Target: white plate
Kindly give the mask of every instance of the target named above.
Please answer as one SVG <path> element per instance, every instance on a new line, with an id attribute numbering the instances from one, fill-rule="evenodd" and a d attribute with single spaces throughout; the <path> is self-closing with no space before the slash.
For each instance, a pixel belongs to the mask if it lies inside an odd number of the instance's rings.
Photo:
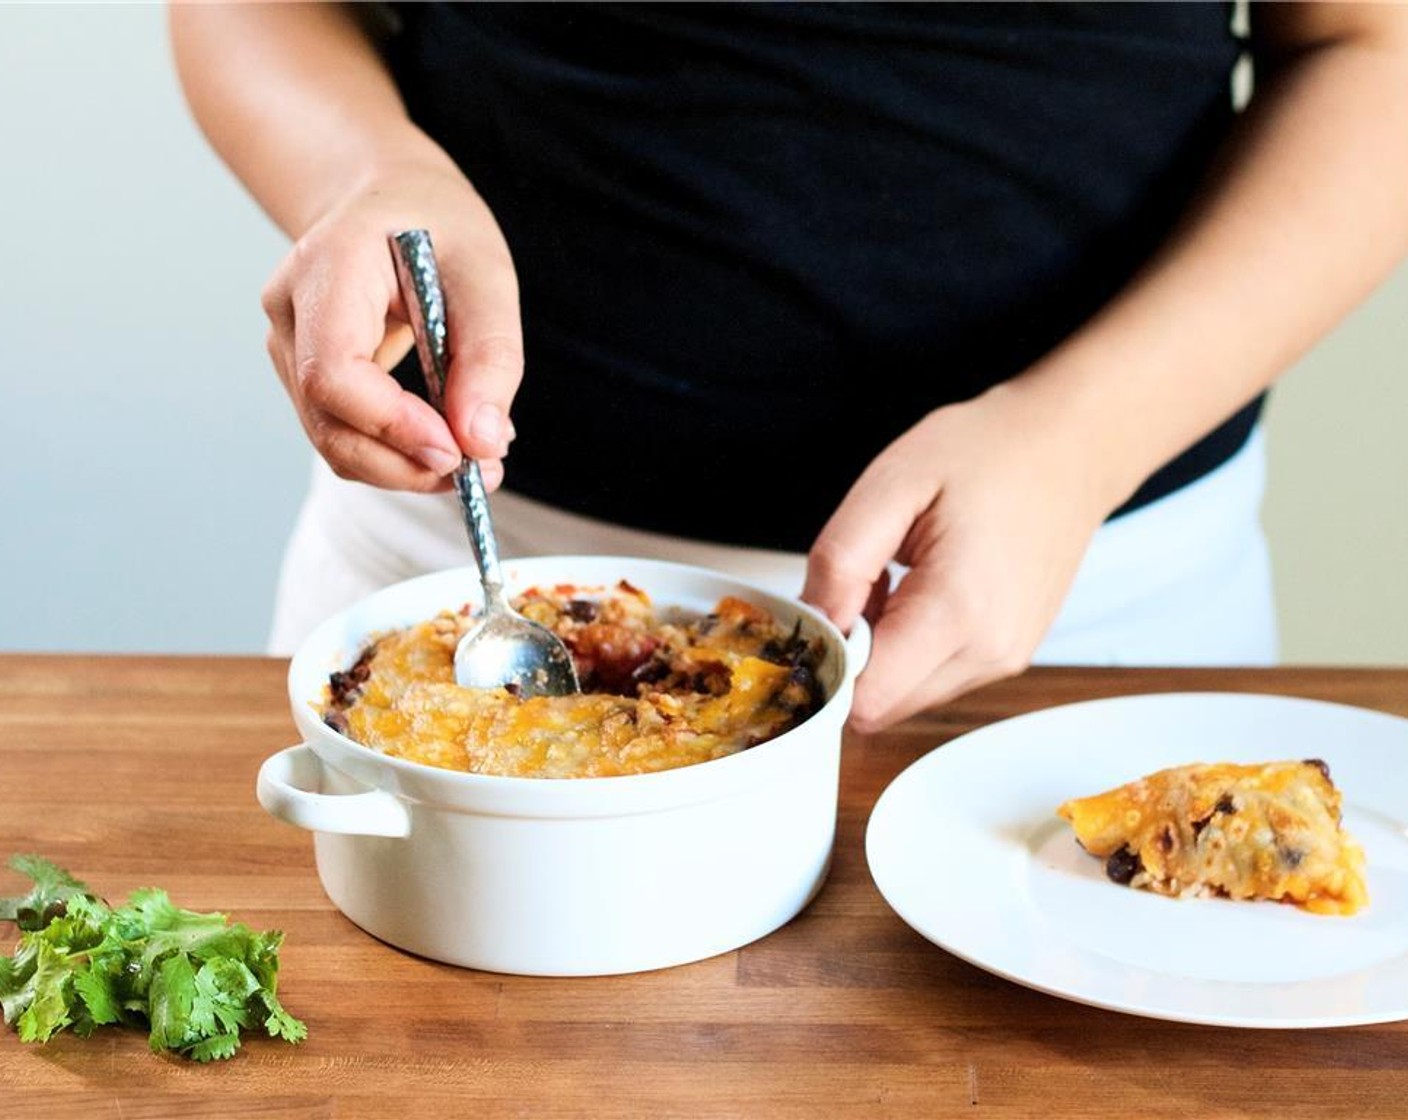
<path id="1" fill-rule="evenodd" d="M 876 804 L 867 831 L 867 855 L 873 877 L 886 900 L 909 925 L 934 943 L 983 969 L 1035 989 L 1098 1007 L 1169 1020 L 1243 1027 L 1324 1027 L 1408 1019 L 1408 720 L 1352 707 L 1301 699 L 1243 694 L 1155 694 L 1092 701 L 1031 713 L 976 730 L 924 756 L 895 779 Z M 1344 796 L 1344 825 L 1366 848 L 1370 905 L 1354 917 L 1316 916 L 1285 904 L 1204 899 L 1177 900 L 1119 886 L 1106 879 L 1102 862 L 1083 852 L 1054 808 L 1069 798 L 1098 793 L 1157 769 L 1202 761 L 1251 762 L 1323 758 Z"/>

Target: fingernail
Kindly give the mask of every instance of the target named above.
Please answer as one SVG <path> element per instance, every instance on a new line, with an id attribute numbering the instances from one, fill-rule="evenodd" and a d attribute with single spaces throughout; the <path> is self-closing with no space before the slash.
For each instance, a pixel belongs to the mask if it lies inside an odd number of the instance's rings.
<path id="1" fill-rule="evenodd" d="M 510 416 L 507 420 L 507 440 L 511 442 L 516 439 L 516 428 Z"/>
<path id="2" fill-rule="evenodd" d="M 507 446 L 506 432 L 508 421 L 502 410 L 491 402 L 482 402 L 472 416 L 470 424 L 470 434 L 478 440 L 502 451 Z"/>
<path id="3" fill-rule="evenodd" d="M 423 465 L 436 474 L 442 476 L 448 475 L 458 467 L 461 460 L 460 456 L 436 446 L 426 446 L 416 451 L 416 456 Z"/>

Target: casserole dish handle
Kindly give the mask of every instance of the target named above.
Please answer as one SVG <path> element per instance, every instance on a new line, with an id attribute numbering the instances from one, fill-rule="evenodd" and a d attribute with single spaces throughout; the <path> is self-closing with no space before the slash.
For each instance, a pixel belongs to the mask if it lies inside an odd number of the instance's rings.
<path id="1" fill-rule="evenodd" d="M 326 794 L 314 791 L 319 783 L 322 764 L 310 746 L 305 743 L 284 749 L 264 761 L 258 773 L 257 796 L 260 804 L 273 816 L 287 823 L 316 832 L 355 835 L 405 837 L 411 833 L 411 819 L 406 803 L 385 790 L 371 789 L 355 794 Z"/>

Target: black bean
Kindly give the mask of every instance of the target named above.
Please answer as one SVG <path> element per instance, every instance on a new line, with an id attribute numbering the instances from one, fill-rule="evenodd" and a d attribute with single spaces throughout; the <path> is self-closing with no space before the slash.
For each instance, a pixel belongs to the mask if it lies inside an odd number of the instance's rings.
<path id="1" fill-rule="evenodd" d="M 731 685 L 731 675 L 725 667 L 717 665 L 710 665 L 694 674 L 688 685 L 690 691 L 703 695 L 722 696 L 727 694 Z"/>
<path id="2" fill-rule="evenodd" d="M 1200 836 L 1202 832 L 1210 822 L 1213 816 L 1220 814 L 1228 815 L 1236 812 L 1236 806 L 1232 799 L 1230 794 L 1224 793 L 1218 800 L 1210 814 L 1201 820 L 1192 821 L 1192 828 L 1195 839 Z"/>
<path id="3" fill-rule="evenodd" d="M 767 640 L 760 651 L 760 655 L 764 660 L 783 665 L 795 665 L 801 663 L 811 653 L 811 645 L 801 634 L 801 623 L 799 619 L 786 639 L 774 637 Z"/>
<path id="4" fill-rule="evenodd" d="M 668 660 L 657 655 L 637 666 L 631 673 L 632 681 L 643 684 L 654 684 L 665 680 L 670 674 L 672 670 Z"/>
<path id="5" fill-rule="evenodd" d="M 598 616 L 599 612 L 598 604 L 592 601 L 583 599 L 573 599 L 568 601 L 565 608 L 568 616 L 576 622 L 587 623 L 594 621 Z"/>
<path id="6" fill-rule="evenodd" d="M 1121 885 L 1128 885 L 1143 868 L 1142 862 L 1138 854 L 1126 846 L 1118 850 L 1109 856 L 1106 863 L 1106 873 L 1109 879 Z"/>
<path id="7" fill-rule="evenodd" d="M 334 671 L 329 678 L 329 688 L 333 703 L 340 706 L 347 706 L 357 695 L 370 674 L 370 662 L 376 651 L 375 642 L 363 650 L 356 662 L 347 671 Z"/>
<path id="8" fill-rule="evenodd" d="M 66 916 L 67 912 L 67 905 L 65 900 L 58 900 L 49 903 L 42 912 L 42 924 L 46 926 L 55 920 Z"/>

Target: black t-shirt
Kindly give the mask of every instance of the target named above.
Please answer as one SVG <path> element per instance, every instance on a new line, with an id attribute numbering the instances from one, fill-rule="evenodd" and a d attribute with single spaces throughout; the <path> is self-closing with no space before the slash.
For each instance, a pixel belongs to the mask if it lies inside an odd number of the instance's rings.
<path id="1" fill-rule="evenodd" d="M 1165 236 L 1192 194 L 1232 119 L 1230 72 L 1239 52 L 1224 4 L 1027 4 L 410 5 L 388 54 L 413 118 L 459 162 L 500 221 L 519 271 L 527 360 L 506 484 L 526 496 L 634 527 L 738 544 L 804 551 L 870 458 L 933 407 L 969 398 L 1022 370 L 1077 327 L 1115 293 Z M 1256 419 L 1259 401 L 1150 478 L 1121 513 L 1198 478 L 1240 448 Z M 420 374 L 408 364 L 397 375 L 417 386 Z"/>

